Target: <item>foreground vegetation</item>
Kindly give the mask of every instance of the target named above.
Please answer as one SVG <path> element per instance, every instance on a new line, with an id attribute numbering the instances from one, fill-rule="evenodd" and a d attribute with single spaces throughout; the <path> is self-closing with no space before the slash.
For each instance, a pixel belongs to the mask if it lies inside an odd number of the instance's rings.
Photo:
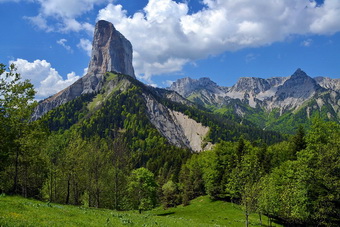
<path id="1" fill-rule="evenodd" d="M 206 196 L 198 198 L 192 201 L 190 205 L 164 210 L 160 208 L 139 214 L 133 211 L 119 211 L 81 207 L 43 202 L 15 196 L 0 196 L 0 226 L 165 226 L 169 227 L 174 226 L 178 227 L 185 226 L 244 226 L 244 213 L 240 207 L 227 202 L 217 201 L 213 202 Z M 250 226 L 260 226 L 259 216 L 254 214 L 250 218 Z M 267 217 L 262 217 L 263 224 L 267 224 Z M 271 226 L 279 226 L 277 223 Z"/>
<path id="2" fill-rule="evenodd" d="M 248 131 L 249 127 L 238 127 L 236 123 L 226 119 L 226 123 L 218 124 L 224 119 L 220 116 L 215 119 L 203 111 L 178 106 L 157 96 L 156 98 L 165 105 L 170 105 L 210 127 L 211 131 L 206 140 L 216 144 L 212 150 L 194 154 L 187 150 L 172 146 L 160 134 L 147 118 L 143 92 L 153 95 L 154 90 L 123 76 L 110 76 L 109 81 L 116 84 L 116 89 L 124 80 L 125 88 L 114 90 L 111 94 L 104 93 L 98 96 L 94 94 L 82 96 L 50 112 L 42 120 L 31 122 L 31 116 L 35 103 L 33 102 L 34 92 L 33 86 L 27 81 L 22 82 L 12 66 L 5 79 L 0 79 L 0 193 L 15 195 L 47 201 L 54 203 L 129 211 L 137 210 L 144 215 L 144 212 L 162 204 L 168 211 L 162 214 L 176 218 L 178 208 L 172 213 L 172 208 L 181 204 L 188 205 L 192 199 L 206 195 L 215 200 L 232 202 L 235 207 L 240 207 L 243 211 L 244 222 L 249 225 L 253 222 L 252 215 L 257 212 L 262 218 L 265 214 L 272 220 L 279 220 L 288 225 L 313 225 L 338 226 L 340 219 L 340 127 L 338 123 L 322 121 L 316 117 L 307 133 L 301 126 L 295 134 L 285 141 L 276 133 L 262 132 L 254 139 L 250 138 L 258 129 Z M 204 215 L 200 223 L 209 223 L 213 220 L 220 220 L 221 214 L 213 219 Z M 6 68 L 0 64 L 0 75 Z"/>

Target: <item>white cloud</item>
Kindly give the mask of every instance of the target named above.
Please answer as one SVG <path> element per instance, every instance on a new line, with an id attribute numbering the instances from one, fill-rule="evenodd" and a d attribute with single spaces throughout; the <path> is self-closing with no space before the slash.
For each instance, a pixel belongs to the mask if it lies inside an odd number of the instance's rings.
<path id="1" fill-rule="evenodd" d="M 61 39 L 57 41 L 57 45 L 58 44 L 65 48 L 68 52 L 73 53 L 73 51 L 71 47 L 66 44 L 67 40 L 65 39 Z"/>
<path id="2" fill-rule="evenodd" d="M 338 0 L 325 0 L 323 5 L 321 6 L 323 7 L 316 7 L 313 12 L 314 18 L 310 26 L 310 31 L 317 34 L 333 34 L 339 31 L 340 29 L 340 1 Z"/>
<path id="3" fill-rule="evenodd" d="M 53 29 L 51 25 L 50 27 L 47 23 L 46 17 L 45 19 L 41 14 L 38 15 L 33 17 L 29 17 L 25 16 L 23 18 L 27 20 L 34 26 L 42 30 L 46 30 L 44 31 L 49 32 L 53 31 Z"/>
<path id="4" fill-rule="evenodd" d="M 308 39 L 301 42 L 302 47 L 303 46 L 308 47 L 312 45 L 313 40 L 312 39 Z"/>
<path id="5" fill-rule="evenodd" d="M 29 20 L 32 24 L 40 29 L 50 32 L 52 31 L 67 32 L 71 31 L 76 32 L 83 30 L 87 32 L 92 35 L 94 28 L 94 26 L 87 22 L 78 22 L 77 18 L 93 9 L 95 5 L 100 5 L 108 0 L 36 0 L 36 2 L 40 4 L 39 15 L 30 17 L 27 16 L 23 18 Z M 57 21 L 57 23 L 50 22 L 48 25 L 48 22 L 51 18 L 53 22 Z"/>
<path id="6" fill-rule="evenodd" d="M 121 5 L 109 4 L 99 11 L 97 19 L 103 19 L 112 22 L 119 31 L 131 41 L 134 51 L 134 66 L 139 78 L 151 82 L 152 75 L 156 75 L 180 71 L 184 64 L 228 51 L 233 51 L 249 47 L 257 47 L 288 39 L 291 35 L 330 34 L 340 31 L 340 0 L 325 0 L 324 4 L 317 6 L 316 1 L 306 0 L 278 0 L 274 1 L 262 0 L 255 1 L 251 0 L 202 0 L 203 9 L 195 13 L 190 14 L 186 3 L 176 2 L 172 0 L 149 0 L 144 9 L 129 17 Z"/>
<path id="7" fill-rule="evenodd" d="M 42 99 L 54 94 L 60 91 L 73 83 L 80 78 L 73 72 L 67 74 L 67 79 L 63 79 L 56 70 L 52 67 L 50 63 L 45 60 L 36 60 L 32 62 L 28 62 L 27 60 L 22 59 L 18 59 L 15 61 L 11 61 L 10 64 L 13 63 L 17 66 L 17 72 L 20 73 L 23 79 L 30 79 L 35 88 L 37 92 L 36 97 L 38 99 Z"/>
<path id="8" fill-rule="evenodd" d="M 92 46 L 92 44 L 90 40 L 86 39 L 80 39 L 80 41 L 77 46 L 77 47 L 86 51 L 88 56 L 91 56 Z"/>
<path id="9" fill-rule="evenodd" d="M 37 0 L 40 4 L 41 5 L 41 9 L 40 10 L 43 15 L 50 16 L 65 18 L 75 18 L 82 15 L 83 14 L 92 10 L 95 4 L 100 4 L 106 2 L 106 0 Z"/>
<path id="10" fill-rule="evenodd" d="M 73 31 L 74 32 L 78 32 L 82 30 L 86 31 L 90 34 L 92 35 L 94 30 L 94 26 L 86 22 L 85 23 L 81 23 L 76 20 L 77 19 L 71 18 L 67 18 L 63 19 L 63 25 L 58 29 L 63 32 Z"/>

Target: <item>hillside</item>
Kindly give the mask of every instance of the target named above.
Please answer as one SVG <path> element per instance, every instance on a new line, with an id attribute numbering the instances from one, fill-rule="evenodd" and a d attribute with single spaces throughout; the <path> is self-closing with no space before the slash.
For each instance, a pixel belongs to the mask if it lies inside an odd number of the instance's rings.
<path id="1" fill-rule="evenodd" d="M 187 148 L 194 151 L 200 151 L 208 148 L 210 143 L 215 143 L 220 139 L 228 141 L 235 141 L 242 135 L 247 139 L 255 141 L 261 139 L 267 143 L 271 143 L 279 141 L 283 138 L 280 134 L 262 130 L 251 124 L 239 124 L 235 119 L 233 115 L 225 116 L 211 113 L 206 109 L 198 107 L 182 98 L 175 93 L 161 89 L 149 87 L 130 77 L 121 74 L 109 73 L 103 76 L 102 88 L 98 93 L 86 94 L 56 108 L 45 115 L 43 119 L 48 125 L 51 130 L 65 130 L 71 128 L 77 129 L 83 135 L 88 137 L 97 134 L 103 137 L 111 137 L 123 129 L 128 138 L 139 138 L 147 135 L 139 135 L 135 127 L 137 123 L 146 132 L 155 128 L 161 136 L 165 137 L 169 143 L 181 148 Z"/>
<path id="2" fill-rule="evenodd" d="M 174 226 L 178 227 L 195 226 L 199 227 L 222 226 L 237 226 L 244 225 L 244 214 L 242 210 L 239 206 L 230 203 L 218 201 L 212 201 L 207 197 L 200 197 L 192 201 L 190 205 L 164 210 L 161 208 L 145 212 L 141 214 L 131 211 L 124 212 L 105 209 L 98 209 L 63 205 L 38 201 L 19 197 L 0 196 L 0 226 L 118 226 L 165 226 L 169 227 Z M 260 226 L 259 215 L 253 214 L 250 218 L 250 226 Z M 262 222 L 266 224 L 268 220 L 266 216 L 262 216 Z M 271 226 L 281 226 L 275 223 Z"/>

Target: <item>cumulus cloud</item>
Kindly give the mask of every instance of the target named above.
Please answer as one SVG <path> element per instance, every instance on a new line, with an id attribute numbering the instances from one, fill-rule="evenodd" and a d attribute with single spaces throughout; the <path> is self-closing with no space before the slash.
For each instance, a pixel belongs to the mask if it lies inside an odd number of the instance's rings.
<path id="1" fill-rule="evenodd" d="M 71 47 L 66 44 L 67 40 L 65 39 L 61 39 L 57 41 L 57 45 L 58 44 L 65 48 L 68 52 L 73 53 L 73 51 Z"/>
<path id="2" fill-rule="evenodd" d="M 29 79 L 34 86 L 37 92 L 36 97 L 38 99 L 42 99 L 54 94 L 60 91 L 73 83 L 80 78 L 73 72 L 67 74 L 67 78 L 63 79 L 56 70 L 52 67 L 50 63 L 45 60 L 36 60 L 32 62 L 22 59 L 18 59 L 10 62 L 10 64 L 14 63 L 18 69 L 17 72 L 20 73 L 23 79 Z"/>
<path id="3" fill-rule="evenodd" d="M 186 63 L 228 51 L 235 51 L 243 48 L 269 45 L 274 42 L 283 41 L 292 35 L 319 34 L 331 34 L 340 31 L 340 0 L 325 0 L 323 5 L 319 5 L 313 0 L 278 0 L 274 1 L 262 0 L 244 0 L 240 1 L 228 0 L 202 0 L 203 8 L 199 12 L 189 13 L 188 3 L 169 0 L 149 0 L 144 9 L 129 17 L 121 5 L 111 3 L 99 11 L 97 19 L 103 19 L 112 22 L 119 31 L 131 41 L 134 49 L 134 68 L 140 78 L 150 82 L 151 76 L 155 75 L 180 71 Z"/>
<path id="4" fill-rule="evenodd" d="M 87 22 L 78 22 L 77 18 L 93 9 L 95 5 L 99 5 L 108 1 L 104 0 L 37 0 L 36 2 L 40 4 L 39 14 L 37 16 L 29 17 L 23 17 L 30 21 L 34 25 L 39 28 L 48 32 L 53 31 L 67 32 L 71 31 L 78 32 L 82 30 L 86 31 L 91 34 L 94 30 L 94 26 Z M 59 23 L 48 23 L 49 19 L 57 20 Z"/>
<path id="5" fill-rule="evenodd" d="M 79 48 L 84 50 L 84 52 L 85 50 L 88 56 L 91 56 L 92 46 L 92 44 L 90 40 L 86 39 L 80 39 L 80 41 L 77 46 Z"/>
<path id="6" fill-rule="evenodd" d="M 104 2 L 106 2 L 106 0 L 38 0 L 41 6 L 40 10 L 43 15 L 50 16 L 65 18 L 75 18 L 83 14 L 92 10 L 95 4 L 100 4 Z"/>

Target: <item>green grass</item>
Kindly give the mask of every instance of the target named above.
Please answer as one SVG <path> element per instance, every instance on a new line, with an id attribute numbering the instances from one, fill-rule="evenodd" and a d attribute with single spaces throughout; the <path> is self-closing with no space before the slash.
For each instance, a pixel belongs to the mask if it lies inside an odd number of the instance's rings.
<path id="1" fill-rule="evenodd" d="M 245 226 L 244 213 L 238 206 L 228 203 L 220 201 L 212 201 L 206 196 L 193 200 L 189 206 L 180 206 L 166 210 L 159 208 L 139 214 L 135 211 L 122 212 L 104 209 L 87 208 L 67 205 L 51 204 L 35 200 L 14 196 L 0 196 L 0 226 L 165 226 L 188 227 L 193 226 L 197 227 L 214 226 Z M 250 226 L 259 226 L 259 222 L 258 215 L 250 215 Z M 267 218 L 263 216 L 263 223 L 267 223 Z"/>
<path id="2" fill-rule="evenodd" d="M 97 94 L 95 98 L 91 101 L 93 102 L 88 103 L 87 108 L 89 109 L 87 110 L 93 111 L 95 107 L 99 105 L 103 102 L 104 98 L 102 94 Z"/>

